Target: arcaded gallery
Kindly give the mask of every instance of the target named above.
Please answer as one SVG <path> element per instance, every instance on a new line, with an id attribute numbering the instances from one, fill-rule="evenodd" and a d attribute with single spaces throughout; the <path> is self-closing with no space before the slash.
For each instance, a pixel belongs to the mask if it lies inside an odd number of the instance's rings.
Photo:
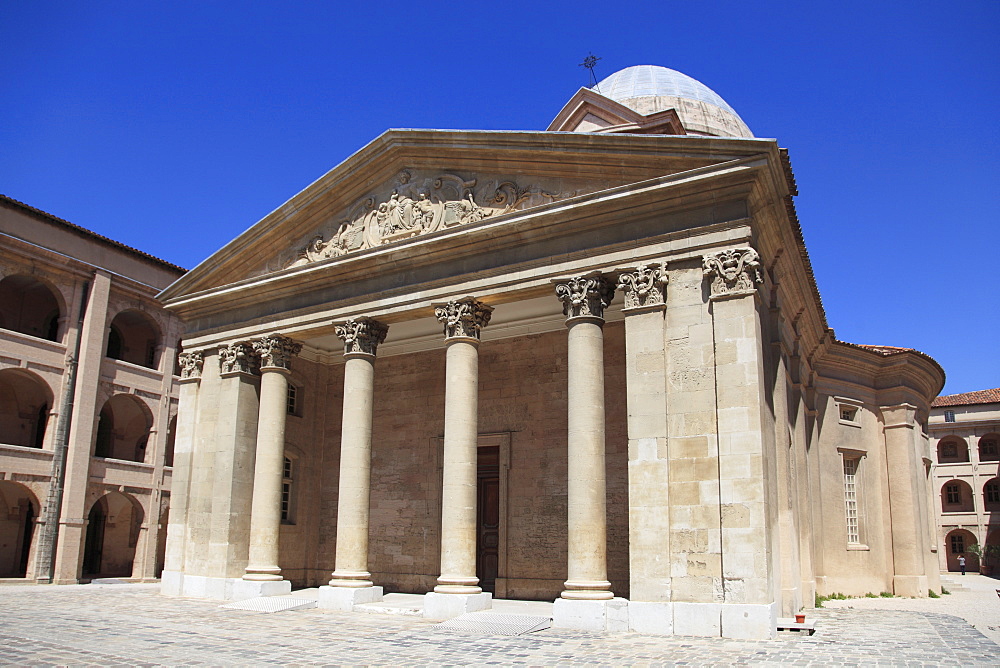
<path id="1" fill-rule="evenodd" d="M 439 620 L 490 607 L 493 598 L 553 601 L 557 627 L 759 638 L 774 636 L 778 619 L 812 606 L 815 594 L 885 592 L 918 597 L 939 589 L 927 425 L 929 406 L 945 381 L 938 363 L 916 350 L 839 342 L 827 323 L 793 204 L 796 187 L 788 155 L 774 139 L 758 139 L 723 98 L 690 77 L 659 66 L 624 69 L 572 97 L 544 132 L 390 130 L 372 141 L 167 288 L 159 297 L 185 324 L 163 592 L 227 600 L 285 593 L 294 587 L 320 586 L 319 606 L 349 611 L 393 591 L 424 594 L 424 616 Z"/>

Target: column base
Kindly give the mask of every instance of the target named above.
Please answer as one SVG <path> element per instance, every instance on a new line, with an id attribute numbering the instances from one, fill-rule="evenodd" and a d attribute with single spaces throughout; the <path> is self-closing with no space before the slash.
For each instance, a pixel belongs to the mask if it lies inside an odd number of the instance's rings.
<path id="1" fill-rule="evenodd" d="M 160 580 L 161 584 L 160 593 L 167 596 L 181 596 L 183 592 L 184 573 L 177 571 L 169 571 L 162 571 Z"/>
<path id="2" fill-rule="evenodd" d="M 233 583 L 231 598 L 236 601 L 265 596 L 273 596 L 289 594 L 291 591 L 291 582 L 287 580 L 254 580 L 238 579 Z"/>
<path id="3" fill-rule="evenodd" d="M 616 597 L 609 600 L 582 600 L 559 598 L 554 601 L 553 610 L 553 627 L 598 632 L 622 633 L 629 631 L 628 600 Z"/>
<path id="4" fill-rule="evenodd" d="M 317 607 L 324 609 L 351 612 L 356 605 L 381 601 L 383 597 L 383 588 L 379 586 L 357 587 L 345 587 L 324 585 L 319 588 L 317 603 Z"/>
<path id="5" fill-rule="evenodd" d="M 424 617 L 431 620 L 442 621 L 456 617 L 467 613 L 490 609 L 492 605 L 492 594 L 485 592 L 473 594 L 445 594 L 434 592 L 430 592 L 424 595 Z"/>

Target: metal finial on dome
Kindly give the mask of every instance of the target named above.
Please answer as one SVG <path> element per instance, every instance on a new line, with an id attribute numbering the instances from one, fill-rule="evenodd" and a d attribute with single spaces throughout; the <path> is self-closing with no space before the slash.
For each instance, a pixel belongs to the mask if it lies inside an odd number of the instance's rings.
<path id="1" fill-rule="evenodd" d="M 596 64 L 601 58 L 593 55 L 590 51 L 587 57 L 579 65 L 588 69 L 590 73 L 592 86 L 599 92 L 598 84 L 594 70 Z"/>

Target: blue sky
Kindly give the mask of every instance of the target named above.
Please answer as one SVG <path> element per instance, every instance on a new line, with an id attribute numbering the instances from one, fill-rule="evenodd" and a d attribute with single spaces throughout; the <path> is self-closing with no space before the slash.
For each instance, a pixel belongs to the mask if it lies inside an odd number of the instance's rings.
<path id="1" fill-rule="evenodd" d="M 860 2 L 832 3 L 730 2 L 534 3 L 74 2 L 0 0 L 5 25 L 0 50 L 0 192 L 185 267 L 192 267 L 387 128 L 542 129 L 587 77 L 579 64 L 589 51 L 599 56 L 599 78 L 633 64 L 659 64 L 679 70 L 709 85 L 734 107 L 758 137 L 776 137 L 790 152 L 800 192 L 796 202 L 830 324 L 844 341 L 914 347 L 937 358 L 948 374 L 946 394 L 1000 386 L 998 263 L 992 252 L 1000 247 L 1000 131 L 995 117 L 1000 97 L 1000 2 Z"/>

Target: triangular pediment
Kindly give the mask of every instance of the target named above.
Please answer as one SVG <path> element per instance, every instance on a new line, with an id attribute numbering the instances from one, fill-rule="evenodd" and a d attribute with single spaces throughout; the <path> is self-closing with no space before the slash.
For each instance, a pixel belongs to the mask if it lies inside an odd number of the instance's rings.
<path id="1" fill-rule="evenodd" d="M 536 208 L 557 206 L 578 197 L 650 179 L 745 157 L 763 150 L 756 142 L 690 137 L 644 137 L 581 133 L 390 130 L 337 166 L 189 272 L 159 296 L 168 302 L 269 274 L 295 272 L 388 246 L 407 244 L 432 235 L 449 235 Z"/>
<path id="2" fill-rule="evenodd" d="M 548 131 L 682 135 L 687 134 L 675 109 L 667 109 L 647 116 L 587 88 L 581 88 L 567 103 L 548 127 Z"/>

